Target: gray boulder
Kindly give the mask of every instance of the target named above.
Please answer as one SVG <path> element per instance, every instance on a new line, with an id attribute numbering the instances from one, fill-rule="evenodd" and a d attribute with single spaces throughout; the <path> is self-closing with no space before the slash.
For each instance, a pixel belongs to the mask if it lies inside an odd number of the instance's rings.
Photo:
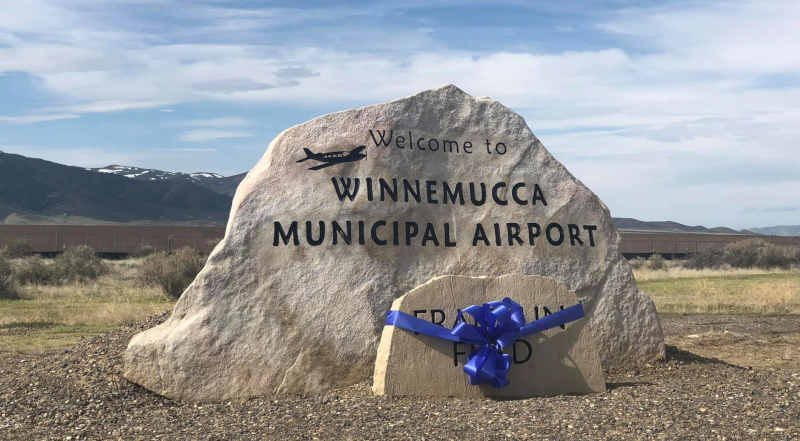
<path id="1" fill-rule="evenodd" d="M 237 189 L 225 235 L 192 285 L 185 291 L 167 322 L 133 337 L 125 354 L 124 377 L 169 398 L 196 401 L 213 401 L 272 394 L 314 394 L 326 389 L 370 380 L 385 314 L 396 298 L 438 275 L 495 276 L 510 274 L 542 275 L 563 283 L 583 302 L 604 367 L 664 358 L 663 334 L 653 302 L 638 289 L 628 265 L 619 252 L 620 239 L 605 204 L 552 157 L 518 114 L 492 99 L 472 97 L 452 85 L 382 104 L 325 115 L 282 132 Z"/>

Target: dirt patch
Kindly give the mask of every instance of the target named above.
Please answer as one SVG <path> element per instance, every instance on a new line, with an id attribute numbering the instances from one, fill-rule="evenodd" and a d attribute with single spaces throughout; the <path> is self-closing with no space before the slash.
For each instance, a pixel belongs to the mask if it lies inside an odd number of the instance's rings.
<path id="1" fill-rule="evenodd" d="M 796 358 L 766 367 L 743 368 L 732 362 L 733 353 L 751 350 L 753 358 L 771 355 L 757 352 L 756 348 L 776 345 L 764 336 L 780 337 L 791 343 L 800 326 L 800 317 L 785 318 L 665 317 L 664 326 L 670 343 L 667 361 L 605 372 L 608 392 L 585 396 L 566 396 L 515 401 L 436 399 L 390 399 L 372 396 L 367 383 L 315 397 L 273 397 L 212 404 L 177 403 L 158 396 L 120 378 L 121 355 L 131 336 L 166 319 L 164 314 L 133 326 L 124 327 L 83 342 L 64 352 L 33 355 L 0 355 L 0 440 L 157 439 L 476 439 L 795 439 L 800 437 L 800 363 Z"/>

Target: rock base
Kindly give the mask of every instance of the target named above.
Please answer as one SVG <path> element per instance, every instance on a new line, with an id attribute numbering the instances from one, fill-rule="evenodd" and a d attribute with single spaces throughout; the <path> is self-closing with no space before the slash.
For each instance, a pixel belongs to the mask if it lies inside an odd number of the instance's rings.
<path id="1" fill-rule="evenodd" d="M 378 395 L 476 398 L 481 397 L 521 398 L 602 392 L 606 389 L 599 355 L 585 318 L 574 322 L 523 338 L 505 352 L 513 356 L 514 361 L 507 373 L 510 384 L 500 389 L 487 384 L 476 386 L 470 385 L 468 377 L 463 371 L 471 346 L 423 335 L 392 326 L 384 326 L 376 362 L 373 391 Z M 576 295 L 563 284 L 547 277 L 520 275 L 507 275 L 496 278 L 480 277 L 448 276 L 435 278 L 395 300 L 392 309 L 453 328 L 459 308 L 510 298 L 523 306 L 527 322 L 579 303 Z"/>

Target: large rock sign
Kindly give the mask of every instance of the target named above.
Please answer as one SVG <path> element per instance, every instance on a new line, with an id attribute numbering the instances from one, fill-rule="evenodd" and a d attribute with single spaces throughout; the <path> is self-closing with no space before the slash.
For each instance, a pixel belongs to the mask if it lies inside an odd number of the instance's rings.
<path id="1" fill-rule="evenodd" d="M 637 288 L 628 264 L 619 253 L 619 237 L 604 204 L 547 152 L 519 115 L 490 98 L 473 98 L 452 85 L 391 102 L 327 115 L 286 130 L 273 141 L 261 161 L 251 171 L 236 191 L 226 234 L 193 284 L 185 291 L 166 323 L 133 337 L 125 354 L 124 376 L 130 380 L 169 398 L 206 401 L 285 393 L 306 394 L 370 379 L 385 315 L 395 298 L 432 278 L 441 275 L 496 276 L 512 273 L 547 276 L 563 283 L 583 301 L 603 364 L 609 366 L 661 358 L 665 352 L 662 331 L 653 302 Z"/>
<path id="2" fill-rule="evenodd" d="M 513 360 L 508 372 L 509 384 L 501 388 L 494 387 L 490 384 L 470 385 L 468 376 L 462 371 L 468 359 L 467 354 L 473 349 L 470 345 L 422 335 L 393 326 L 386 326 L 383 331 L 377 354 L 373 387 L 374 393 L 383 395 L 480 398 L 485 396 L 519 398 L 598 392 L 605 392 L 606 387 L 598 354 L 585 318 L 580 320 L 522 338 L 504 350 Z M 455 326 L 458 310 L 474 304 L 479 305 L 509 297 L 522 306 L 528 323 L 578 303 L 577 297 L 562 284 L 545 277 L 514 274 L 497 278 L 453 276 L 438 277 L 418 287 L 394 301 L 392 309 L 450 328 Z"/>

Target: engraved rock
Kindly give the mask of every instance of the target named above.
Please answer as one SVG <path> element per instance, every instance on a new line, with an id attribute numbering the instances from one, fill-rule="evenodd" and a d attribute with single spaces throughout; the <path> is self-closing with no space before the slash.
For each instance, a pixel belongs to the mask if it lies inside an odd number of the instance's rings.
<path id="1" fill-rule="evenodd" d="M 503 388 L 496 388 L 488 384 L 470 385 L 468 376 L 462 370 L 471 346 L 423 335 L 392 326 L 385 326 L 379 345 L 374 377 L 373 389 L 376 394 L 399 396 L 430 396 L 476 398 L 485 396 L 514 398 L 602 392 L 606 390 L 600 359 L 585 318 L 564 325 L 563 330 L 558 327 L 522 338 L 503 352 L 513 356 L 507 379 L 511 382 Z M 483 278 L 459 276 L 447 276 L 436 278 L 418 287 L 394 301 L 391 308 L 450 328 L 454 326 L 458 310 L 474 304 L 479 305 L 509 297 L 523 307 L 527 323 L 578 303 L 577 297 L 564 284 L 547 277 L 519 275 L 507 275 L 497 278 Z"/>
<path id="2" fill-rule="evenodd" d="M 225 236 L 203 270 L 179 300 L 169 320 L 132 338 L 125 355 L 124 377 L 155 392 L 178 400 L 209 401 L 285 393 L 306 394 L 365 381 L 371 377 L 385 313 L 397 297 L 430 279 L 442 275 L 489 276 L 520 274 L 547 276 L 565 284 L 582 301 L 604 366 L 653 360 L 664 356 L 663 334 L 653 302 L 638 289 L 626 260 L 619 254 L 620 239 L 604 204 L 549 154 L 519 115 L 490 98 L 475 98 L 450 85 L 391 102 L 322 116 L 282 132 L 237 189 Z"/>

